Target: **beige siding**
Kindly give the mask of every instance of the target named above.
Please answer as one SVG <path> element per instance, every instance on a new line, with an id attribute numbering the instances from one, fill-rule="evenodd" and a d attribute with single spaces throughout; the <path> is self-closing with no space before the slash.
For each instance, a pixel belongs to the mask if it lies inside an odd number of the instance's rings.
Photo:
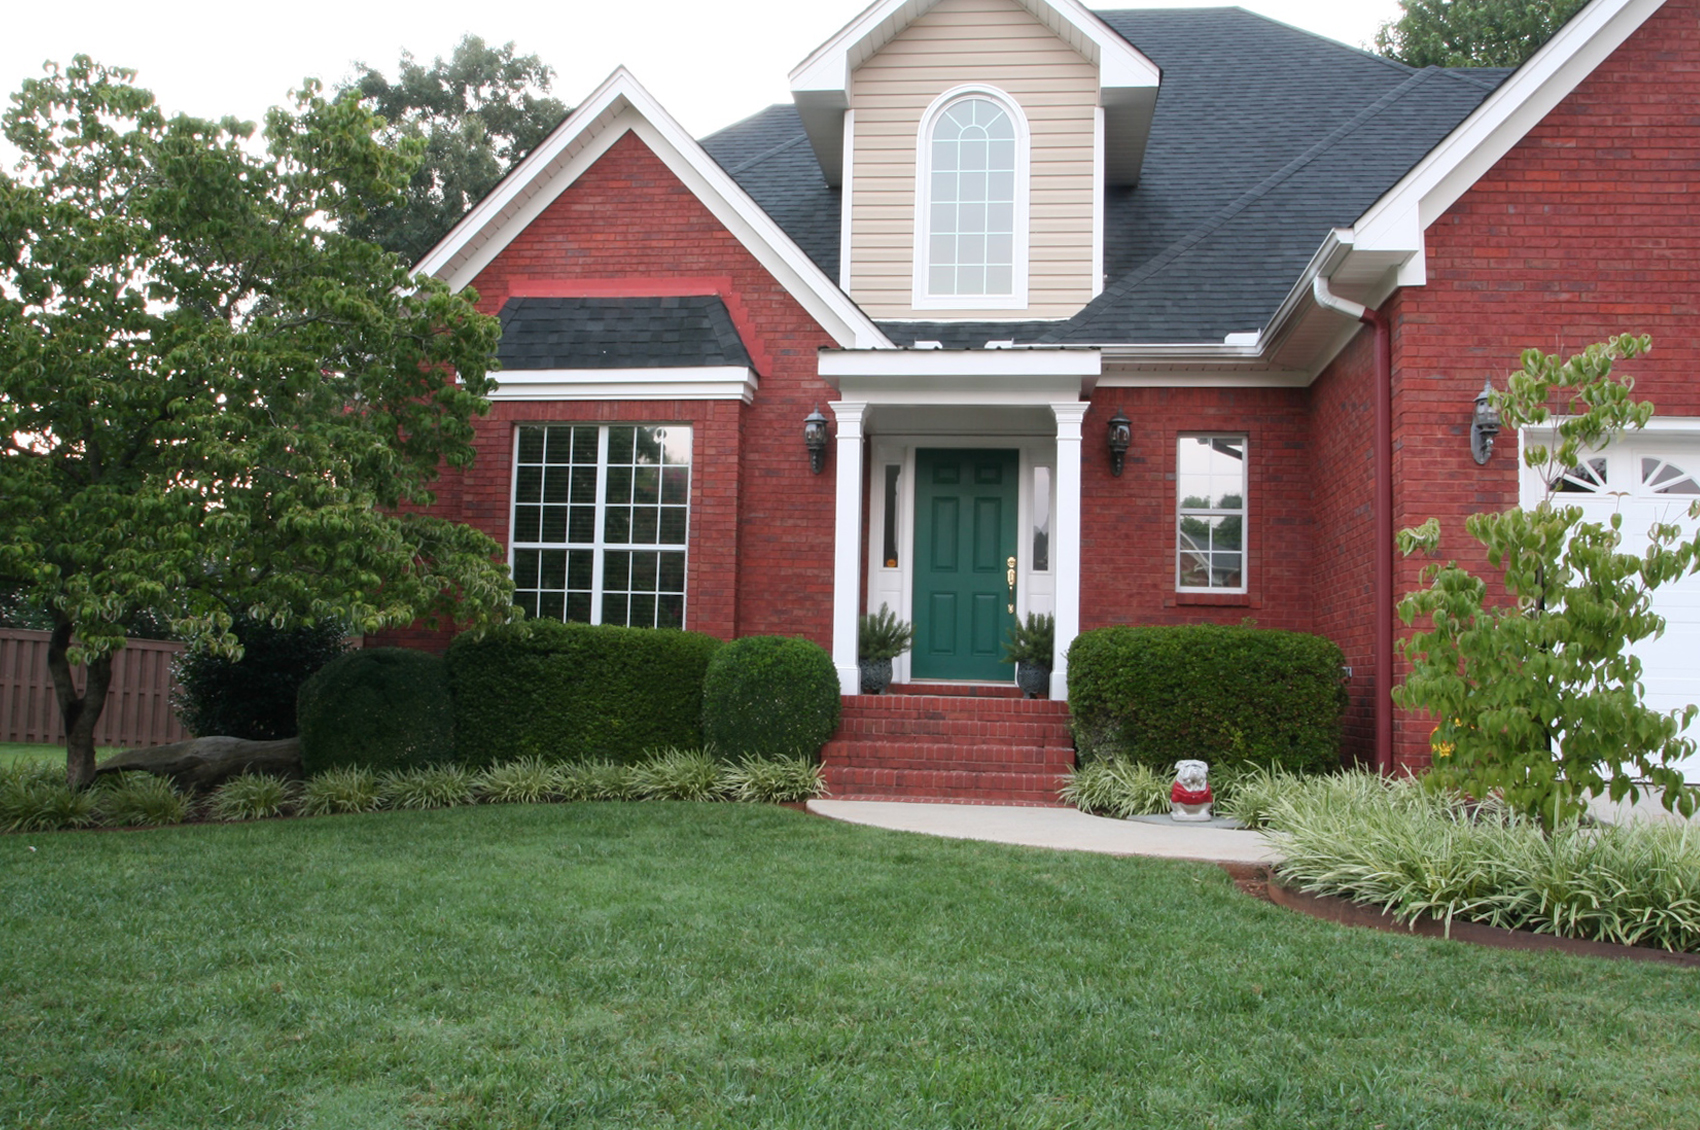
<path id="1" fill-rule="evenodd" d="M 875 318 L 975 319 L 980 318 L 1063 318 L 1073 315 L 1092 298 L 1094 126 L 1098 87 L 1096 69 L 1012 0 L 942 0 L 852 75 L 853 140 L 850 293 Z M 1024 310 L 915 310 L 912 305 L 917 130 L 926 108 L 947 89 L 977 81 L 1003 90 L 1019 103 L 1031 129 L 1029 306 Z"/>

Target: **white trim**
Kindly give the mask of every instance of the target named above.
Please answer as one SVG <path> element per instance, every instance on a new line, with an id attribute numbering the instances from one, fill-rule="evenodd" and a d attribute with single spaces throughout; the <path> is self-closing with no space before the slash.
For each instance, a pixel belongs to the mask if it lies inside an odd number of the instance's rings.
<path id="1" fill-rule="evenodd" d="M 921 117 L 916 140 L 916 178 L 914 196 L 914 249 L 911 308 L 918 310 L 1024 310 L 1028 308 L 1032 130 L 1020 105 L 1009 93 L 989 84 L 969 83 L 950 88 L 933 100 Z M 929 281 L 932 186 L 932 134 L 942 114 L 955 103 L 974 98 L 995 102 L 1010 118 L 1015 128 L 1015 148 L 1012 285 L 1010 294 L 934 295 L 928 293 Z"/>
<path id="2" fill-rule="evenodd" d="M 1242 595 L 1249 592 L 1251 525 L 1250 470 L 1251 456 L 1249 434 L 1242 431 L 1182 431 L 1176 438 L 1174 473 L 1175 492 L 1174 505 L 1174 555 L 1172 559 L 1175 593 L 1193 595 Z M 1179 540 L 1179 521 L 1184 517 L 1181 492 L 1182 480 L 1179 462 L 1179 448 L 1186 440 L 1237 439 L 1242 445 L 1240 506 L 1237 510 L 1225 508 L 1188 508 L 1187 512 L 1206 517 L 1225 517 L 1237 514 L 1241 520 L 1241 545 L 1239 549 L 1241 560 L 1241 583 L 1238 587 L 1215 586 L 1187 586 L 1180 583 L 1180 560 L 1182 552 Z"/>
<path id="3" fill-rule="evenodd" d="M 415 271 L 444 279 L 455 290 L 461 289 L 619 138 L 628 132 L 635 134 L 839 344 L 849 347 L 890 347 L 891 343 L 868 316 L 837 287 L 788 236 L 623 67 L 618 69 L 478 204 L 420 261 Z"/>
<path id="4" fill-rule="evenodd" d="M 860 694 L 860 672 L 858 658 L 858 610 L 861 587 L 861 515 L 863 448 L 862 416 L 867 405 L 840 400 L 831 405 L 837 424 L 834 455 L 836 466 L 833 616 L 832 656 L 839 675 L 842 695 Z"/>
<path id="5" fill-rule="evenodd" d="M 506 370 L 497 373 L 498 389 L 485 395 L 491 401 L 675 400 L 738 400 L 752 404 L 758 382 L 755 372 L 744 365 L 605 369 Z"/>
<path id="6" fill-rule="evenodd" d="M 1102 355 L 1094 349 L 1047 348 L 1043 349 L 955 350 L 821 350 L 818 355 L 818 373 L 824 378 L 895 376 L 922 378 L 936 376 L 1018 376 L 1097 377 L 1102 371 Z"/>
<path id="7" fill-rule="evenodd" d="M 1104 261 L 1106 230 L 1106 189 L 1105 168 L 1106 156 L 1105 109 L 1101 106 L 1094 108 L 1093 174 L 1092 179 L 1092 231 L 1091 294 L 1095 298 L 1102 294 L 1105 283 Z"/>
<path id="8" fill-rule="evenodd" d="M 1171 369 L 1151 372 L 1146 371 L 1130 373 L 1107 370 L 1097 383 L 1097 388 L 1193 388 L 1208 387 L 1231 388 L 1300 388 L 1308 386 L 1314 378 L 1310 373 L 1300 370 L 1267 370 L 1244 372 L 1232 372 Z"/>
<path id="9" fill-rule="evenodd" d="M 854 161 L 854 109 L 847 109 L 843 112 L 844 132 L 840 201 L 839 288 L 848 295 L 851 290 L 852 266 L 852 252 Z"/>
<path id="10" fill-rule="evenodd" d="M 1090 405 L 1079 402 L 1064 402 L 1051 405 L 1056 424 L 1056 461 L 1054 467 L 1055 508 L 1052 513 L 1051 563 L 1054 580 L 1055 657 L 1049 697 L 1061 701 L 1067 699 L 1067 650 L 1080 631 L 1081 498 L 1082 421 Z"/>

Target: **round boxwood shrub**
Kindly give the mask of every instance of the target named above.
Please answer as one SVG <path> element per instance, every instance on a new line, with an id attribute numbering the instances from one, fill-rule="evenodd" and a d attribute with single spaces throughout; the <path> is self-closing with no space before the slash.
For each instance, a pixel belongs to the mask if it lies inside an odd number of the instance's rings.
<path id="1" fill-rule="evenodd" d="M 733 641 L 720 648 L 709 662 L 703 688 L 703 737 L 725 756 L 783 757 L 800 755 L 814 758 L 837 727 L 840 713 L 840 683 L 831 657 L 823 648 L 805 639 L 755 635 Z"/>
<path id="2" fill-rule="evenodd" d="M 182 654 L 175 663 L 176 688 L 172 706 L 187 732 L 197 736 L 230 736 L 252 740 L 278 740 L 297 735 L 297 704 L 300 687 L 313 673 L 346 651 L 344 625 L 332 619 L 297 627 L 277 628 L 268 622 L 239 617 L 231 628 L 244 650 L 239 661 L 194 647 Z"/>
<path id="3" fill-rule="evenodd" d="M 351 652 L 325 665 L 302 686 L 297 707 L 304 771 L 309 775 L 329 769 L 356 765 L 375 770 L 405 769 L 450 760 L 453 755 L 453 713 L 445 664 L 440 657 L 404 648 L 377 648 Z"/>

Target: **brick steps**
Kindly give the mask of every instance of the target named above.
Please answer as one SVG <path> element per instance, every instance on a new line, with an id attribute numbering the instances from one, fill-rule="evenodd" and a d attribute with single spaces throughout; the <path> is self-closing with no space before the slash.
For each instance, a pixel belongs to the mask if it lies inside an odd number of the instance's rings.
<path id="1" fill-rule="evenodd" d="M 1074 760 L 1066 703 L 1023 699 L 1014 687 L 911 684 L 878 696 L 845 696 L 840 727 L 821 755 L 830 794 L 835 799 L 922 800 L 988 804 L 1059 805 L 1056 794 Z"/>

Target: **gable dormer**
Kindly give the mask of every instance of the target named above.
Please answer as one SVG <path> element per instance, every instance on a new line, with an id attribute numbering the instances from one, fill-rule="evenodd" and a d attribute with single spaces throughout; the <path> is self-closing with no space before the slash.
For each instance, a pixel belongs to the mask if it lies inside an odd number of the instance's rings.
<path id="1" fill-rule="evenodd" d="M 871 8 L 792 73 L 793 95 L 828 181 L 843 185 L 840 285 L 873 317 L 883 319 L 963 320 L 1068 318 L 1102 289 L 1103 187 L 1136 183 L 1157 92 L 1156 66 L 1074 0 L 888 0 Z"/>

